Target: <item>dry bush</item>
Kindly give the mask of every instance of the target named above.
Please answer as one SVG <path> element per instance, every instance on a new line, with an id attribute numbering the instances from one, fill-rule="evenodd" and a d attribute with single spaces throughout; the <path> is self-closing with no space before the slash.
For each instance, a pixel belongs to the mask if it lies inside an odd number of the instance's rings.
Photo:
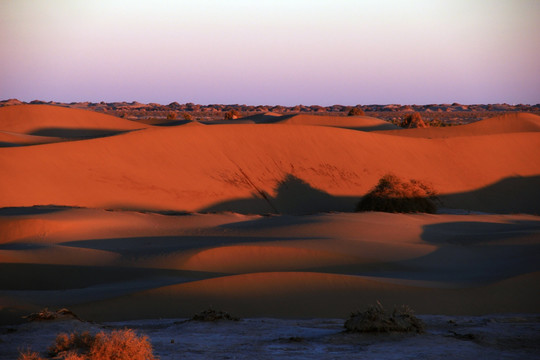
<path id="1" fill-rule="evenodd" d="M 81 320 L 76 314 L 69 310 L 64 308 L 56 311 L 51 311 L 47 309 L 49 308 L 45 308 L 36 313 L 33 313 L 22 317 L 30 321 L 44 321 L 55 320 L 61 318 L 73 318 L 79 320 Z"/>
<path id="2" fill-rule="evenodd" d="M 75 332 L 70 334 L 62 333 L 58 334 L 56 338 L 55 342 L 49 349 L 49 356 L 54 357 L 60 355 L 65 355 L 69 353 L 86 353 L 90 350 L 93 345 L 95 341 L 95 337 L 88 332 L 79 333 Z"/>
<path id="3" fill-rule="evenodd" d="M 182 115 L 183 119 L 187 121 L 191 121 L 193 120 L 193 116 L 191 114 L 187 113 L 183 113 Z"/>
<path id="4" fill-rule="evenodd" d="M 410 332 L 423 333 L 425 327 L 422 321 L 415 316 L 413 311 L 409 307 L 404 305 L 400 307 L 395 308 L 391 314 L 388 314 L 381 304 L 379 302 L 374 306 L 369 307 L 366 311 L 353 313 L 351 315 L 344 325 L 347 331 L 356 332 L 373 332 L 377 333 L 400 332 Z"/>
<path id="5" fill-rule="evenodd" d="M 360 108 L 356 107 L 352 107 L 348 112 L 347 116 L 363 116 L 365 115 L 364 111 Z"/>
<path id="6" fill-rule="evenodd" d="M 224 116 L 224 119 L 227 120 L 237 119 L 240 118 L 240 112 L 234 109 L 233 110 L 227 111 Z"/>
<path id="7" fill-rule="evenodd" d="M 226 312 L 222 311 L 217 311 L 213 309 L 208 309 L 194 315 L 191 319 L 191 320 L 198 321 L 208 321 L 210 322 L 212 321 L 225 320 L 233 321 L 237 321 L 241 320 L 237 317 L 233 316 Z"/>
<path id="8" fill-rule="evenodd" d="M 94 336 L 87 332 L 66 334 L 62 333 L 58 335 L 54 343 L 49 349 L 49 357 L 64 360 L 155 360 L 152 350 L 152 347 L 146 336 L 139 336 L 131 329 L 125 329 L 123 330 L 114 330 L 109 333 L 101 332 Z M 20 353 L 18 360 L 44 360 L 38 353 L 27 350 L 28 351 Z"/>
<path id="9" fill-rule="evenodd" d="M 169 120 L 175 120 L 177 116 L 178 115 L 174 112 L 169 112 L 166 117 L 168 121 Z"/>
<path id="10" fill-rule="evenodd" d="M 425 128 L 427 127 L 422 118 L 419 112 L 414 112 L 414 113 L 407 115 L 403 121 L 401 122 L 400 126 L 404 128 Z"/>
<path id="11" fill-rule="evenodd" d="M 377 211 L 395 213 L 410 213 L 415 212 L 432 213 L 436 213 L 438 200 L 436 191 L 429 185 L 421 181 L 412 179 L 407 182 L 402 180 L 393 174 L 386 174 L 381 178 L 376 186 L 367 194 L 362 199 L 357 206 L 356 211 Z"/>
<path id="12" fill-rule="evenodd" d="M 101 332 L 96 335 L 94 343 L 89 352 L 89 360 L 152 360 L 157 359 L 153 356 L 152 347 L 146 335 L 140 337 L 131 329 L 126 329 L 124 330 L 115 330 L 110 333 Z"/>

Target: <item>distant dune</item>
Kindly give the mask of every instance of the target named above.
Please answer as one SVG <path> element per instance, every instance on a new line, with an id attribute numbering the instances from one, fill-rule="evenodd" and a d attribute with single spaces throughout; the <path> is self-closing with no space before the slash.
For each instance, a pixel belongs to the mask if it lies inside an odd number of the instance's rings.
<path id="1" fill-rule="evenodd" d="M 57 106 L 41 105 L 19 105 L 17 106 L 8 106 L 0 108 L 0 131 L 17 133 L 30 135 L 60 137 L 90 137 L 139 129 L 146 128 L 148 125 L 141 124 L 111 116 L 90 111 L 66 108 Z"/>

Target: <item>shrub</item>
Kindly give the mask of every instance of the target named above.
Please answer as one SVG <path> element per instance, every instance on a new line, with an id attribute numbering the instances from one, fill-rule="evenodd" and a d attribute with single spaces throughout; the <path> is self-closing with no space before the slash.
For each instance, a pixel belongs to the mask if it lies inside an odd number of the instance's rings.
<path id="1" fill-rule="evenodd" d="M 152 352 L 152 347 L 146 336 L 138 337 L 132 329 L 126 329 L 124 330 L 115 330 L 110 333 L 101 332 L 96 335 L 94 343 L 89 352 L 89 360 L 154 360 L 155 358 Z"/>
<path id="2" fill-rule="evenodd" d="M 431 186 L 420 181 L 412 179 L 407 182 L 403 181 L 393 174 L 386 174 L 381 178 L 376 186 L 367 194 L 362 199 L 357 206 L 356 211 L 376 211 L 396 213 L 410 213 L 414 212 L 435 213 L 437 209 L 437 194 Z"/>
<path id="3" fill-rule="evenodd" d="M 189 121 L 193 120 L 193 116 L 191 114 L 187 113 L 183 113 L 182 115 L 183 119 Z"/>
<path id="4" fill-rule="evenodd" d="M 205 310 L 195 315 L 191 318 L 191 320 L 196 321 L 216 321 L 220 320 L 239 321 L 239 318 L 231 315 L 229 313 L 222 311 L 217 311 L 213 309 L 209 309 Z"/>
<path id="5" fill-rule="evenodd" d="M 404 128 L 425 128 L 427 127 L 423 120 L 422 119 L 420 113 L 416 112 L 413 113 L 408 115 L 407 115 L 403 121 L 401 122 L 400 126 Z"/>
<path id="6" fill-rule="evenodd" d="M 49 356 L 56 359 L 69 360 L 155 360 L 152 351 L 152 347 L 146 336 L 139 336 L 131 329 L 126 329 L 122 330 L 114 330 L 109 333 L 101 332 L 94 336 L 87 332 L 80 334 L 75 332 L 70 334 L 61 333 L 57 337 L 54 344 L 49 348 Z M 38 353 L 28 351 L 20 353 L 18 360 L 43 360 Z"/>
<path id="7" fill-rule="evenodd" d="M 171 113 L 168 113 L 166 117 L 168 121 L 169 120 L 175 120 L 177 116 L 178 115 L 174 112 L 169 112 Z"/>
<path id="8" fill-rule="evenodd" d="M 54 320 L 62 318 L 73 318 L 79 320 L 81 320 L 76 314 L 69 310 L 65 308 L 60 309 L 56 311 L 51 311 L 47 309 L 49 308 L 45 308 L 36 313 L 32 313 L 26 316 L 22 316 L 29 321 L 45 321 Z"/>
<path id="9" fill-rule="evenodd" d="M 381 304 L 379 302 L 374 306 L 369 307 L 366 311 L 353 313 L 351 315 L 344 325 L 347 331 L 364 333 L 367 332 L 383 333 L 396 332 L 411 332 L 422 333 L 425 327 L 422 321 L 415 316 L 413 311 L 407 306 L 396 307 L 392 313 L 388 314 Z"/>
<path id="10" fill-rule="evenodd" d="M 83 353 L 87 353 L 93 345 L 95 341 L 95 337 L 88 332 L 80 333 L 75 332 L 70 334 L 62 333 L 58 334 L 56 338 L 55 342 L 49 349 L 49 356 L 54 357 L 63 354 L 83 352 Z"/>
<path id="11" fill-rule="evenodd" d="M 236 119 L 240 117 L 240 113 L 237 110 L 233 109 L 234 110 L 227 111 L 224 116 L 225 121 L 226 120 L 229 120 Z"/>
<path id="12" fill-rule="evenodd" d="M 363 110 L 361 108 L 357 107 L 353 107 L 348 111 L 348 115 L 346 116 L 364 116 L 365 114 Z"/>

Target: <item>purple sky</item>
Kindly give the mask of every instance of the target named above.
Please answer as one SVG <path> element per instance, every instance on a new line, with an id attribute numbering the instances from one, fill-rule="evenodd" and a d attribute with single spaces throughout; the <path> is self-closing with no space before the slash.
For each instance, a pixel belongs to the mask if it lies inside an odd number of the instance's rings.
<path id="1" fill-rule="evenodd" d="M 360 104 L 497 103 L 540 103 L 540 0 L 424 0 L 410 1 L 284 0 L 264 1 L 238 0 L 158 1 L 0 0 L 0 99 L 71 101 L 130 101 L 166 103 L 172 102 L 304 105 Z"/>

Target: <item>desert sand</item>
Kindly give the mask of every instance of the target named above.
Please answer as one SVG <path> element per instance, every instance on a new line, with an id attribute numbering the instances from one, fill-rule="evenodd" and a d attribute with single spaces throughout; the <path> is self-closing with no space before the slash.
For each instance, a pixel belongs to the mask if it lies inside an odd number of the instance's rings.
<path id="1" fill-rule="evenodd" d="M 207 307 L 222 308 L 243 317 L 341 318 L 378 300 L 389 306 L 407 304 L 421 314 L 472 315 L 499 313 L 540 313 L 540 146 L 539 117 L 527 114 L 509 115 L 455 128 L 395 130 L 376 119 L 364 117 L 347 119 L 303 115 L 284 118 L 269 115 L 234 124 L 155 126 L 84 111 L 41 105 L 20 105 L 0 108 L 0 130 L 10 145 L 0 149 L 0 322 L 6 324 L 22 322 L 21 316 L 45 307 L 71 309 L 84 319 L 99 321 L 187 317 Z M 439 191 L 443 205 L 438 214 L 352 213 L 356 204 L 387 172 L 428 182 Z"/>

